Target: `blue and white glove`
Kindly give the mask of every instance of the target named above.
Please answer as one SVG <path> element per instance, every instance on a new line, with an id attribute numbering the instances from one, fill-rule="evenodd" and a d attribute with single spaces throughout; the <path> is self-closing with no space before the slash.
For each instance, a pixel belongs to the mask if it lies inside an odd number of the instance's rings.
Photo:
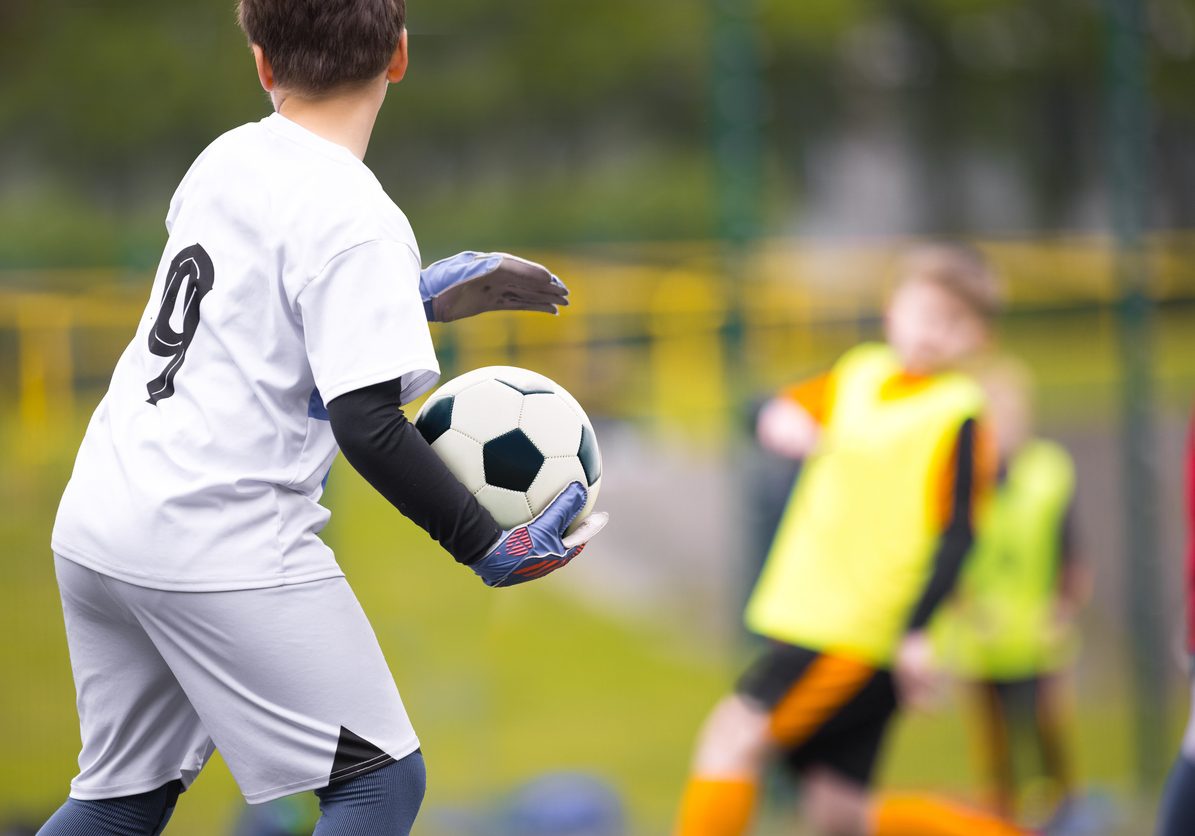
<path id="1" fill-rule="evenodd" d="M 587 490 L 580 482 L 572 482 L 540 514 L 527 524 L 505 532 L 491 551 L 470 566 L 487 585 L 493 587 L 512 586 L 542 577 L 564 566 L 580 554 L 587 544 L 608 523 L 608 514 L 601 512 L 591 514 L 571 534 L 564 536 L 565 531 L 584 506 L 587 498 Z"/>
<path id="2" fill-rule="evenodd" d="M 568 290 L 560 280 L 543 266 L 505 253 L 480 253 L 468 251 L 435 262 L 422 270 L 420 276 L 420 290 L 428 321 L 447 322 L 472 316 L 486 311 L 505 310 L 537 311 L 556 314 L 559 306 L 568 305 Z"/>

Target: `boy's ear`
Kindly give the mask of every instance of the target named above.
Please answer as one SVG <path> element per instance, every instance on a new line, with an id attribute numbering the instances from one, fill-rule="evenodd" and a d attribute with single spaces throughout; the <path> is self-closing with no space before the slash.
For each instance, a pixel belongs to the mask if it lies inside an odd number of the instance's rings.
<path id="1" fill-rule="evenodd" d="M 408 61 L 408 37 L 405 27 L 395 51 L 386 70 L 386 78 L 389 83 L 396 83 L 402 80 L 407 69 Z"/>
<path id="2" fill-rule="evenodd" d="M 263 88 L 267 93 L 272 92 L 275 86 L 275 81 L 272 67 L 267 56 L 259 45 L 254 42 L 251 47 L 255 60 L 259 80 Z"/>

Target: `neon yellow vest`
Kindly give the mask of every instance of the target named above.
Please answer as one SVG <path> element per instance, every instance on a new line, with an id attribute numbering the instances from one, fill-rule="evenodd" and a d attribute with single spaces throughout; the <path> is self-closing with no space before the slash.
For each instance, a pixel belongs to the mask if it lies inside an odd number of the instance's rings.
<path id="1" fill-rule="evenodd" d="M 883 384 L 901 372 L 897 359 L 887 346 L 867 344 L 847 352 L 834 367 L 834 399 L 824 431 L 790 498 L 761 577 L 748 604 L 745 618 L 749 629 L 764 636 L 826 652 L 835 652 L 886 666 L 930 575 L 933 551 L 942 530 L 939 498 L 962 423 L 982 411 L 983 393 L 971 379 L 956 373 L 940 374 L 920 390 L 888 401 L 880 398 Z"/>
<path id="2" fill-rule="evenodd" d="M 1061 530 L 1074 489 L 1073 463 L 1065 450 L 1050 441 L 1034 440 L 1010 460 L 1007 477 L 981 515 L 976 544 L 965 565 L 953 604 L 941 612 L 932 629 L 941 656 L 955 671 L 970 678 L 989 680 L 1022 679 L 1053 671 L 1067 663 L 1077 646 L 1073 633 L 1058 631 L 1051 617 L 1056 594 Z"/>

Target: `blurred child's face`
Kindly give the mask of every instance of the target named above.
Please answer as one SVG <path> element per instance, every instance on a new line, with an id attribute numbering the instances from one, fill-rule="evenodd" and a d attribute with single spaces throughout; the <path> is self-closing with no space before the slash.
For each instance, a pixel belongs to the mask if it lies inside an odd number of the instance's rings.
<path id="1" fill-rule="evenodd" d="M 913 278 L 903 281 L 893 294 L 886 311 L 886 328 L 888 341 L 897 354 L 905 370 L 917 374 L 929 374 L 945 370 L 982 347 L 987 338 L 987 327 L 981 316 L 954 293 L 933 281 Z"/>

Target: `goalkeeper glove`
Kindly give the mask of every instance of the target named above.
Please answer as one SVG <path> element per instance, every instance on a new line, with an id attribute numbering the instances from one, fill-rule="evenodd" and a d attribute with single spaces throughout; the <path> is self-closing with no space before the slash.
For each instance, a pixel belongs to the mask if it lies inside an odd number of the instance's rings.
<path id="1" fill-rule="evenodd" d="M 470 566 L 488 586 L 498 587 L 515 585 L 542 577 L 562 567 L 579 555 L 586 545 L 608 523 L 608 514 L 602 512 L 591 514 L 570 534 L 565 536 L 565 531 L 586 503 L 587 490 L 580 482 L 572 482 L 536 517 L 526 524 L 505 532 L 491 551 Z"/>
<path id="2" fill-rule="evenodd" d="M 521 310 L 557 313 L 558 307 L 568 304 L 568 290 L 560 280 L 543 266 L 505 253 L 480 253 L 468 251 L 435 262 L 422 270 L 420 276 L 420 290 L 428 321 L 447 322 L 494 310 Z"/>

